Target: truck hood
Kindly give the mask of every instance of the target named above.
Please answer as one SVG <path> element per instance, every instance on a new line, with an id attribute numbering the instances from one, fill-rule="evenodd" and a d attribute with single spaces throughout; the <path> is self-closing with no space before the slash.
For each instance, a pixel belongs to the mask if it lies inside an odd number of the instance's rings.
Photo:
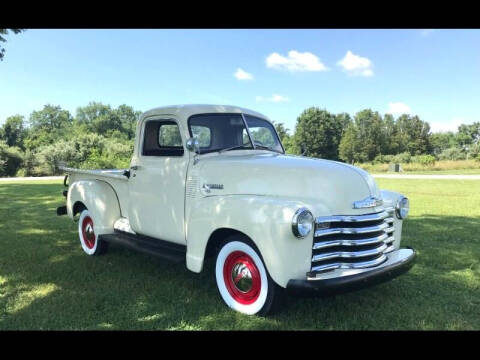
<path id="1" fill-rule="evenodd" d="M 204 196 L 227 195 L 250 195 L 280 197 L 312 204 L 322 204 L 330 213 L 341 214 L 354 214 L 359 211 L 353 209 L 353 202 L 372 196 L 380 197 L 380 192 L 372 176 L 362 169 L 340 162 L 305 157 L 253 151 L 242 154 L 225 153 L 202 156 L 192 169 L 189 178 L 195 182 Z M 209 187 L 211 191 L 205 190 L 205 185 Z"/>

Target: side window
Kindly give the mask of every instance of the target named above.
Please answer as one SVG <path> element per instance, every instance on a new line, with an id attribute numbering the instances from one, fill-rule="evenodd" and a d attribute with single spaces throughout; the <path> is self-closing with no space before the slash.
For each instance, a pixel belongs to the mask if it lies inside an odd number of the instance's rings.
<path id="1" fill-rule="evenodd" d="M 142 156 L 183 156 L 184 152 L 181 135 L 177 123 L 171 120 L 153 120 L 145 123 L 144 138 Z"/>
<path id="2" fill-rule="evenodd" d="M 158 143 L 160 147 L 182 147 L 182 142 L 180 132 L 177 124 L 165 123 L 167 124 L 161 124 L 159 128 L 158 135 Z"/>
<path id="3" fill-rule="evenodd" d="M 200 147 L 210 147 L 211 145 L 211 129 L 205 126 L 192 125 L 191 127 L 192 135 L 198 139 Z"/>

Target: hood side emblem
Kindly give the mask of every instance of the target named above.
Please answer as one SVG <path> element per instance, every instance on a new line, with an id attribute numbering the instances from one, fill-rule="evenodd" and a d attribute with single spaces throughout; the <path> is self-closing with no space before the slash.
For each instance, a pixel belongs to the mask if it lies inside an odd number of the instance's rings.
<path id="1" fill-rule="evenodd" d="M 223 190 L 224 187 L 223 184 L 203 184 L 202 186 L 202 190 L 206 193 L 210 193 L 212 189 L 221 190 Z"/>
<path id="2" fill-rule="evenodd" d="M 383 204 L 383 200 L 380 198 L 374 196 L 370 196 L 362 200 L 356 201 L 353 202 L 353 208 L 356 209 L 369 208 L 379 206 Z"/>

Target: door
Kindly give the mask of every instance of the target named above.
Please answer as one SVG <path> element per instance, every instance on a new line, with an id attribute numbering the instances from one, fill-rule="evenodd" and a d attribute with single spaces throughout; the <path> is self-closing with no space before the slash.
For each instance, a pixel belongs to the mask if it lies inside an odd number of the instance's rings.
<path id="1" fill-rule="evenodd" d="M 129 185 L 130 198 L 129 219 L 132 229 L 137 233 L 185 245 L 184 211 L 185 181 L 189 157 L 184 148 L 179 125 L 175 119 L 148 119 L 142 124 L 143 128 L 140 133 L 141 139 L 139 143 L 137 156 L 132 163 Z"/>

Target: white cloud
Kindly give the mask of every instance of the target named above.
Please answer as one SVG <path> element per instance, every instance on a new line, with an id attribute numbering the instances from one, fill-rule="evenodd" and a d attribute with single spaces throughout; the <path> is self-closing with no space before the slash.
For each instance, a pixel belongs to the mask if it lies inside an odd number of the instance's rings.
<path id="1" fill-rule="evenodd" d="M 429 122 L 430 126 L 432 132 L 449 132 L 447 131 L 457 132 L 458 128 L 461 124 L 463 124 L 467 123 L 465 119 L 460 117 L 456 117 L 449 120 L 451 121 L 445 122 Z"/>
<path id="2" fill-rule="evenodd" d="M 283 102 L 287 102 L 291 100 L 287 97 L 282 95 L 276 94 L 274 94 L 270 97 L 256 96 L 256 101 L 259 102 L 277 102 L 275 103 Z"/>
<path id="3" fill-rule="evenodd" d="M 349 49 L 346 54 L 342 59 L 337 62 L 337 65 L 343 68 L 346 73 L 353 76 L 364 76 L 366 77 L 373 76 L 373 71 L 372 69 L 373 65 L 370 59 L 353 54 Z"/>
<path id="4" fill-rule="evenodd" d="M 389 113 L 393 115 L 407 114 L 411 113 L 411 110 L 409 106 L 403 103 L 399 102 L 389 102 L 388 107 L 387 113 Z"/>
<path id="5" fill-rule="evenodd" d="M 283 69 L 294 72 L 297 71 L 327 71 L 328 69 L 320 60 L 317 56 L 309 52 L 304 52 L 302 53 L 295 50 L 289 51 L 287 56 L 283 56 L 275 52 L 269 55 L 266 59 L 266 65 L 268 68 L 279 69 Z"/>
<path id="6" fill-rule="evenodd" d="M 252 80 L 254 79 L 253 75 L 247 72 L 240 68 L 237 68 L 236 73 L 235 71 L 234 76 L 239 80 Z"/>

